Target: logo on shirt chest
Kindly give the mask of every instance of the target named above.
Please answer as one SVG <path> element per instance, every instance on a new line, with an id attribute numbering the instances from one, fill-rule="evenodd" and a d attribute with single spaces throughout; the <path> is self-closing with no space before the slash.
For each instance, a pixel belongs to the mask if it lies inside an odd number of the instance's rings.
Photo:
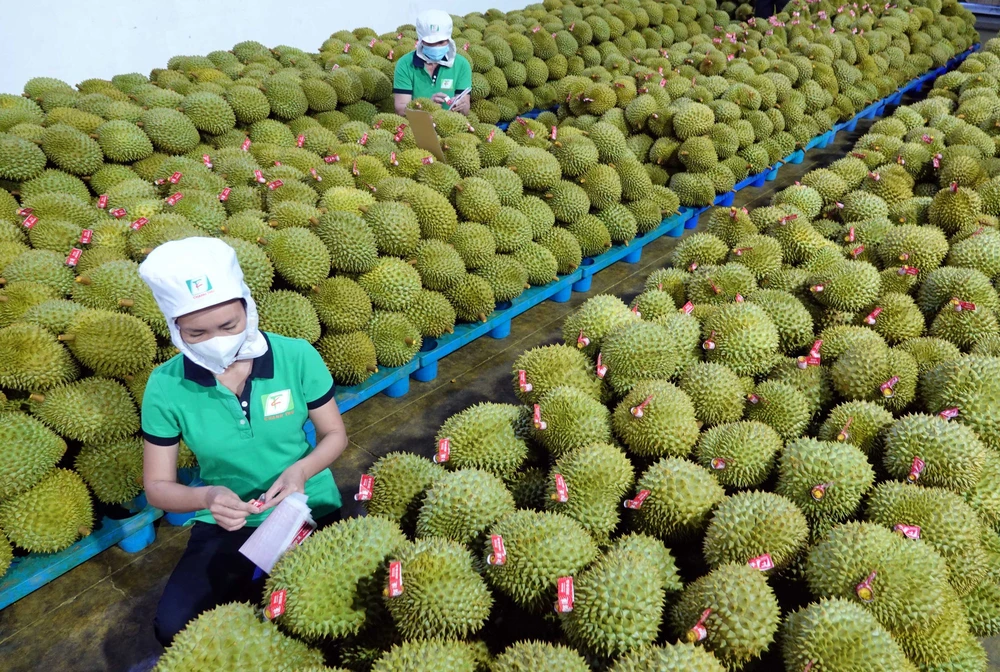
<path id="1" fill-rule="evenodd" d="M 289 415 L 294 411 L 294 403 L 290 389 L 280 391 L 267 394 L 261 396 L 263 408 L 263 417 L 267 420 L 275 419 Z"/>
<path id="2" fill-rule="evenodd" d="M 443 79 L 441 85 L 441 89 L 452 89 L 454 86 L 454 79 Z"/>

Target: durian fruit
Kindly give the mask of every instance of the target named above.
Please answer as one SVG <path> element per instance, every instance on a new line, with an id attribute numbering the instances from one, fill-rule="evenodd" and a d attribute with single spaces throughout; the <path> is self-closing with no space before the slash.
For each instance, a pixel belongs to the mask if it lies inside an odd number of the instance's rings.
<path id="1" fill-rule="evenodd" d="M 876 487 L 870 495 L 866 510 L 866 519 L 895 531 L 897 525 L 919 527 L 919 538 L 936 550 L 948 565 L 949 581 L 960 597 L 966 595 L 984 579 L 988 570 L 988 555 L 981 542 L 984 531 L 975 513 L 963 500 L 961 496 L 941 488 L 914 487 L 901 483 L 885 482 Z"/>
<path id="2" fill-rule="evenodd" d="M 609 295 L 597 295 L 584 302 L 579 309 L 566 318 L 563 324 L 562 337 L 567 344 L 573 344 L 591 358 L 596 358 L 605 337 L 620 327 L 639 321 L 640 317 L 630 310 L 620 298 Z"/>
<path id="3" fill-rule="evenodd" d="M 893 424 L 894 420 L 892 414 L 876 404 L 865 401 L 852 401 L 843 403 L 833 408 L 817 432 L 817 439 L 824 441 L 846 443 L 856 446 L 864 453 L 869 456 L 881 454 L 883 434 L 883 430 Z"/>
<path id="4" fill-rule="evenodd" d="M 485 471 L 467 468 L 444 474 L 434 480 L 425 493 L 418 517 L 416 530 L 418 537 L 441 537 L 464 543 L 470 543 L 498 519 L 515 510 L 514 500 L 500 479 Z"/>
<path id="5" fill-rule="evenodd" d="M 787 444 L 779 457 L 779 477 L 774 491 L 794 502 L 813 525 L 842 521 L 854 514 L 874 481 L 874 473 L 862 450 L 846 442 L 820 441 L 810 438 L 801 438 Z"/>
<path id="6" fill-rule="evenodd" d="M 5 535 L 0 535 L 0 578 L 5 574 L 12 563 L 13 559 L 13 550 Z"/>
<path id="7" fill-rule="evenodd" d="M 44 390 L 54 386 L 71 382 L 79 377 L 79 368 L 70 354 L 54 335 L 35 323 L 19 322 L 0 330 L 0 385 L 9 390 Z"/>
<path id="8" fill-rule="evenodd" d="M 965 500 L 976 512 L 985 526 L 996 531 L 1000 531 L 1000 497 L 996 485 L 1000 476 L 1000 458 L 992 451 L 988 451 L 980 479 L 973 488 L 965 493 Z"/>
<path id="9" fill-rule="evenodd" d="M 723 501 L 712 515 L 704 538 L 704 554 L 709 566 L 715 568 L 728 563 L 745 563 L 765 555 L 769 557 L 775 571 L 780 571 L 791 563 L 805 547 L 809 536 L 809 525 L 804 515 L 792 501 L 774 493 L 758 491 L 749 491 L 735 494 Z"/>
<path id="10" fill-rule="evenodd" d="M 637 479 L 636 492 L 648 490 L 650 494 L 632 514 L 632 521 L 639 531 L 655 536 L 667 542 L 685 540 L 701 532 L 707 524 L 711 512 L 725 497 L 725 492 L 709 471 L 687 460 L 676 458 L 663 458 L 655 463 Z"/>
<path id="11" fill-rule="evenodd" d="M 44 394 L 31 394 L 29 408 L 31 414 L 65 438 L 86 443 L 102 440 L 108 441 L 122 439 L 135 433 L 139 428 L 138 414 L 128 390 L 118 382 L 103 378 L 91 377 L 47 390 Z"/>
<path id="12" fill-rule="evenodd" d="M 3 502 L 0 506 L 0 527 L 14 545 L 29 552 L 55 553 L 69 547 L 80 537 L 89 535 L 93 528 L 93 509 L 89 491 L 79 475 L 66 469 L 53 469 L 30 489 Z"/>
<path id="13" fill-rule="evenodd" d="M 725 365 L 708 362 L 697 362 L 686 368 L 679 381 L 680 388 L 687 394 L 694 406 L 696 419 L 705 425 L 710 426 L 737 421 L 743 417 L 745 399 L 743 390 L 737 375 Z"/>
<path id="14" fill-rule="evenodd" d="M 378 372 L 375 347 L 370 337 L 363 331 L 355 331 L 344 334 L 329 333 L 321 337 L 315 346 L 335 380 L 338 384 L 350 386 L 362 383 L 374 373 Z"/>
<path id="15" fill-rule="evenodd" d="M 779 345 L 781 352 L 791 355 L 812 343 L 814 328 L 813 319 L 802 302 L 791 294 L 785 291 L 764 289 L 753 292 L 747 300 L 763 308 L 773 322 L 779 333 Z"/>
<path id="16" fill-rule="evenodd" d="M 978 482 L 987 456 L 987 449 L 970 428 L 958 422 L 947 420 L 939 416 L 912 414 L 899 419 L 886 430 L 883 464 L 890 477 L 900 481 L 935 487 L 941 487 L 960 493 L 966 492 Z"/>
<path id="17" fill-rule="evenodd" d="M 427 639 L 423 640 L 408 641 L 395 645 L 387 652 L 376 660 L 371 668 L 372 672 L 419 672 L 425 669 L 429 661 L 433 661 L 434 668 L 443 672 L 474 672 L 478 669 L 473 649 L 465 642 L 441 639 Z"/>
<path id="18" fill-rule="evenodd" d="M 602 385 L 587 357 L 580 350 L 569 345 L 551 345 L 537 348 L 522 353 L 514 363 L 512 372 L 514 392 L 523 403 L 530 404 L 536 403 L 544 394 L 555 387 L 564 386 L 574 387 L 587 394 L 596 400 L 601 400 Z M 524 382 L 521 381 L 523 371 Z"/>
<path id="19" fill-rule="evenodd" d="M 489 584 L 506 595 L 523 608 L 538 612 L 551 609 L 555 602 L 557 579 L 566 576 L 574 576 L 594 560 L 598 552 L 595 542 L 582 526 L 571 518 L 558 513 L 519 510 L 499 520 L 488 533 L 502 537 L 507 557 L 503 564 L 486 564 L 484 575 Z M 483 543 L 484 559 L 492 554 L 491 538 Z"/>
<path id="20" fill-rule="evenodd" d="M 567 515 L 577 521 L 600 543 L 605 544 L 619 523 L 622 499 L 631 489 L 634 482 L 633 467 L 624 453 L 617 447 L 609 444 L 593 443 L 562 454 L 551 469 L 547 485 L 546 509 Z M 566 490 L 561 497 L 559 482 L 560 478 Z"/>
<path id="21" fill-rule="evenodd" d="M 357 282 L 369 295 L 375 307 L 390 311 L 402 311 L 415 301 L 421 289 L 420 276 L 414 268 L 402 260 L 391 257 L 384 257 L 379 259 L 373 268 L 359 277 Z"/>
<path id="22" fill-rule="evenodd" d="M 0 414 L 0 439 L 4 448 L 0 455 L 0 501 L 8 500 L 34 486 L 52 470 L 65 453 L 67 447 L 65 441 L 38 421 L 26 414 L 11 411 Z"/>
<path id="23" fill-rule="evenodd" d="M 975 355 L 943 363 L 925 375 L 922 387 L 927 410 L 933 414 L 952 408 L 960 409 L 956 421 L 973 429 L 983 443 L 994 449 L 1000 448 L 1000 424 L 990 410 L 994 405 L 994 400 L 1000 392 L 1000 359 Z"/>
<path id="24" fill-rule="evenodd" d="M 467 273 L 461 280 L 446 290 L 445 295 L 455 308 L 458 319 L 465 322 L 486 322 L 487 318 L 496 308 L 496 299 L 490 283 L 482 277 Z"/>
<path id="25" fill-rule="evenodd" d="M 381 366 L 394 367 L 403 366 L 414 358 L 422 345 L 422 337 L 416 327 L 408 320 L 404 314 L 378 310 L 374 312 L 371 320 L 366 327 L 366 332 L 370 337 L 375 347 L 377 361 Z"/>
<path id="26" fill-rule="evenodd" d="M 273 232 L 261 241 L 269 258 L 273 264 L 276 272 L 296 289 L 309 290 L 329 275 L 331 264 L 330 254 L 320 238 L 309 230 L 301 227 L 291 227 Z"/>
<path id="27" fill-rule="evenodd" d="M 800 390 L 787 383 L 770 380 L 759 383 L 749 397 L 745 415 L 748 420 L 762 422 L 774 428 L 784 440 L 791 440 L 801 435 L 807 426 L 812 414 L 809 402 Z"/>
<path id="28" fill-rule="evenodd" d="M 561 386 L 554 388 L 545 394 L 535 405 L 536 420 L 533 424 L 533 438 L 543 447 L 557 458 L 569 451 L 596 443 L 609 443 L 611 439 L 610 412 L 598 401 L 574 387 Z"/>
<path id="29" fill-rule="evenodd" d="M 463 638 L 480 630 L 489 617 L 493 600 L 488 588 L 473 566 L 473 559 L 466 548 L 457 542 L 435 537 L 419 539 L 392 556 L 393 560 L 401 563 L 403 592 L 397 595 L 387 594 L 384 599 L 387 608 L 403 638 L 407 640 L 439 637 L 452 638 Z"/>
<path id="30" fill-rule="evenodd" d="M 713 475 L 720 484 L 728 488 L 741 489 L 760 486 L 769 476 L 773 469 L 776 455 L 781 451 L 783 442 L 779 434 L 767 424 L 756 421 L 745 421 L 717 425 L 700 436 L 695 452 L 695 460 Z"/>
<path id="31" fill-rule="evenodd" d="M 607 381 L 617 396 L 624 396 L 639 382 L 652 379 L 669 378 L 676 369 L 678 356 L 676 344 L 666 329 L 658 323 L 640 321 L 625 325 L 608 334 L 602 339 L 600 352 L 603 364 L 607 369 Z"/>
<path id="32" fill-rule="evenodd" d="M 680 389 L 671 383 L 663 380 L 652 380 L 637 383 L 617 406 L 612 415 L 612 426 L 616 435 L 625 445 L 630 453 L 644 457 L 654 458 L 667 456 L 686 457 L 698 439 L 700 426 L 695 414 L 695 409 L 689 397 Z"/>
<path id="33" fill-rule="evenodd" d="M 947 569 L 943 560 L 929 545 L 915 543 L 899 534 L 872 523 L 849 522 L 834 527 L 812 546 L 807 557 L 805 571 L 810 590 L 816 598 L 842 598 L 863 606 L 890 634 L 927 631 L 940 621 L 945 608 L 955 600 L 955 593 L 947 581 Z"/>
<path id="34" fill-rule="evenodd" d="M 155 672 L 179 672 L 192 669 L 219 670 L 234 669 L 256 665 L 261 660 L 279 661 L 283 669 L 304 669 L 323 666 L 323 654 L 296 639 L 283 635 L 273 623 L 261 620 L 256 609 L 247 603 L 226 603 L 205 612 L 189 623 L 178 635 L 160 658 L 155 668 Z"/>
<path id="35" fill-rule="evenodd" d="M 668 643 L 661 646 L 649 646 L 629 652 L 617 659 L 609 672 L 648 672 L 654 670 L 665 672 L 723 672 L 725 669 L 716 657 L 705 649 L 686 642 L 679 642 L 675 644 Z"/>
<path id="36" fill-rule="evenodd" d="M 454 308 L 443 294 L 428 290 L 421 290 L 416 299 L 404 312 L 405 317 L 414 325 L 423 337 L 437 338 L 447 333 L 453 333 L 457 316 Z"/>
<path id="37" fill-rule="evenodd" d="M 994 549 L 990 549 L 988 553 L 988 562 L 989 568 L 986 578 L 968 594 L 962 597 L 962 603 L 973 635 L 977 637 L 992 637 L 1000 630 L 1000 587 L 997 583 L 997 555 Z"/>
<path id="38" fill-rule="evenodd" d="M 384 517 L 396 522 L 406 529 L 411 529 L 416 520 L 416 516 L 426 490 L 433 482 L 443 474 L 443 468 L 426 458 L 408 452 L 394 452 L 381 457 L 369 468 L 368 473 L 374 480 L 371 498 L 363 502 L 368 515 Z"/>
<path id="39" fill-rule="evenodd" d="M 728 669 L 737 669 L 759 657 L 772 644 L 779 625 L 778 603 L 763 573 L 745 564 L 727 564 L 719 567 L 685 587 L 677 603 L 671 611 L 670 620 L 673 632 L 679 637 L 710 651 Z"/>
<path id="40" fill-rule="evenodd" d="M 359 633 L 371 619 L 377 619 L 381 612 L 382 584 L 386 579 L 386 560 L 401 552 L 407 545 L 406 539 L 396 523 L 378 514 L 342 520 L 313 534 L 307 543 L 280 558 L 273 568 L 265 585 L 265 606 L 271 593 L 277 590 L 287 590 L 286 611 L 280 618 L 283 629 L 297 636 L 314 639 L 324 636 L 338 638 Z M 321 577 L 339 576 L 335 583 Z"/>
<path id="41" fill-rule="evenodd" d="M 142 492 L 143 478 L 143 442 L 137 438 L 130 438 L 121 441 L 113 442 L 102 442 L 86 445 L 80 451 L 74 461 L 74 468 L 78 472 L 100 501 L 111 504 L 120 504 L 130 501 Z"/>
<path id="42" fill-rule="evenodd" d="M 721 306 L 705 320 L 702 328 L 704 339 L 702 346 L 705 351 L 707 361 L 724 364 L 741 376 L 761 374 L 769 370 L 773 364 L 780 344 L 778 330 L 763 308 L 749 303 L 736 303 Z"/>
<path id="43" fill-rule="evenodd" d="M 330 333 L 346 333 L 363 329 L 368 325 L 372 315 L 372 305 L 367 293 L 354 281 L 346 277 L 332 277 L 323 280 L 315 286 L 307 296 L 320 320 Z"/>
<path id="44" fill-rule="evenodd" d="M 440 445 L 442 441 L 447 440 L 449 453 L 445 466 L 456 469 L 480 469 L 502 478 L 510 477 L 521 468 L 528 456 L 528 448 L 523 438 L 514 428 L 521 411 L 515 406 L 492 403 L 482 403 L 466 409 L 448 418 L 438 431 L 435 438 L 436 445 Z"/>
<path id="45" fill-rule="evenodd" d="M 903 672 L 915 670 L 902 649 L 885 629 L 862 607 L 845 599 L 835 598 L 821 600 L 788 615 L 782 626 L 782 655 L 787 669 L 804 669 L 811 665 L 819 669 L 842 671 L 853 669 L 864 669 L 873 672 Z"/>
<path id="46" fill-rule="evenodd" d="M 682 587 L 675 566 L 667 578 L 656 561 L 630 543 L 623 543 L 608 551 L 574 579 L 574 602 L 572 611 L 562 614 L 562 626 L 570 642 L 579 648 L 601 657 L 612 657 L 653 643 L 659 632 L 663 616 L 663 603 L 667 589 L 673 592 Z M 672 565 L 673 561 L 668 552 L 659 541 L 646 537 L 649 546 L 654 549 Z"/>
<path id="47" fill-rule="evenodd" d="M 153 332 L 143 321 L 130 315 L 102 310 L 85 310 L 77 314 L 70 323 L 66 332 L 58 336 L 59 340 L 66 343 L 73 354 L 82 364 L 98 375 L 112 377 L 122 377 L 152 366 L 156 352 L 156 341 Z"/>
<path id="48" fill-rule="evenodd" d="M 583 657 L 573 649 L 563 645 L 534 640 L 522 640 L 508 646 L 491 664 L 491 672 L 524 672 L 543 669 L 556 670 L 567 672 L 588 672 L 590 669 Z"/>

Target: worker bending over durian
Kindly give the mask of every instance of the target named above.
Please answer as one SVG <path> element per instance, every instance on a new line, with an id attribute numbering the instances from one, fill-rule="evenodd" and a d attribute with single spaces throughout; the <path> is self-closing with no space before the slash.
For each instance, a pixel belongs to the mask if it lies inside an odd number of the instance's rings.
<path id="1" fill-rule="evenodd" d="M 415 98 L 428 98 L 445 108 L 467 115 L 470 109 L 470 94 L 453 101 L 454 97 L 472 86 L 472 70 L 470 62 L 457 52 L 456 44 L 452 38 L 453 21 L 447 12 L 436 10 L 427 10 L 418 15 L 416 22 L 418 44 L 412 54 L 403 55 L 396 64 L 393 84 L 395 112 L 403 116 L 410 101 Z"/>
<path id="2" fill-rule="evenodd" d="M 334 382 L 320 355 L 308 342 L 259 331 L 257 310 L 232 247 L 215 238 L 190 238 L 157 246 L 138 269 L 167 320 L 172 342 L 181 353 L 152 370 L 142 400 L 142 429 L 144 437 L 144 486 L 149 504 L 171 513 L 195 512 L 188 545 L 166 585 L 157 610 L 154 626 L 156 637 L 166 647 L 187 623 L 204 611 L 233 600 L 260 604 L 264 579 L 238 550 L 276 504 L 293 492 L 306 494 L 313 517 L 321 527 L 339 517 L 340 495 L 329 468 L 347 446 L 346 431 L 334 398 Z M 177 454 L 182 439 L 199 462 L 202 486 L 190 487 L 177 482 Z M 316 446 L 312 449 L 302 429 L 308 419 L 316 426 Z"/>

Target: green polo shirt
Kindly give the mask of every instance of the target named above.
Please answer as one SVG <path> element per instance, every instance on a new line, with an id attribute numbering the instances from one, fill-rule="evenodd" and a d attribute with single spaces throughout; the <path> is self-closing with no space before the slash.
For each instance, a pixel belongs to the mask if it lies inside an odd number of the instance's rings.
<path id="1" fill-rule="evenodd" d="M 406 54 L 397 62 L 394 73 L 393 92 L 399 94 L 408 94 L 415 98 L 430 98 L 436 93 L 440 92 L 452 97 L 470 87 L 472 83 L 472 70 L 469 61 L 461 54 L 457 54 L 451 67 L 439 65 L 432 77 L 425 69 L 426 61 L 414 51 L 411 56 Z"/>
<path id="2" fill-rule="evenodd" d="M 246 502 L 267 491 L 285 469 L 312 451 L 303 429 L 309 410 L 319 408 L 334 397 L 334 385 L 332 377 L 317 351 L 307 341 L 264 333 L 269 346 L 265 354 L 255 359 L 242 395 L 238 396 L 216 380 L 212 373 L 179 354 L 154 369 L 149 378 L 142 401 L 142 429 L 145 439 L 155 445 L 170 446 L 183 439 L 197 457 L 201 478 L 206 484 L 225 486 Z M 330 469 L 325 469 L 307 481 L 305 490 L 314 519 L 327 515 L 341 506 L 341 499 Z M 247 526 L 259 525 L 271 510 L 247 517 Z M 200 510 L 192 520 L 215 523 L 208 510 Z"/>

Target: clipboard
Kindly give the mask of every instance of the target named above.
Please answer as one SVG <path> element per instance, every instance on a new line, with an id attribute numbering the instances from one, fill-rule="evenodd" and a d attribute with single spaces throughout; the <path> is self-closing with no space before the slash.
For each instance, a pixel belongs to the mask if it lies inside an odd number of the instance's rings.
<path id="1" fill-rule="evenodd" d="M 428 111 L 413 109 L 406 109 L 406 116 L 414 135 L 415 141 L 418 147 L 432 153 L 437 160 L 446 163 L 439 139 L 435 130 L 431 115 Z"/>

